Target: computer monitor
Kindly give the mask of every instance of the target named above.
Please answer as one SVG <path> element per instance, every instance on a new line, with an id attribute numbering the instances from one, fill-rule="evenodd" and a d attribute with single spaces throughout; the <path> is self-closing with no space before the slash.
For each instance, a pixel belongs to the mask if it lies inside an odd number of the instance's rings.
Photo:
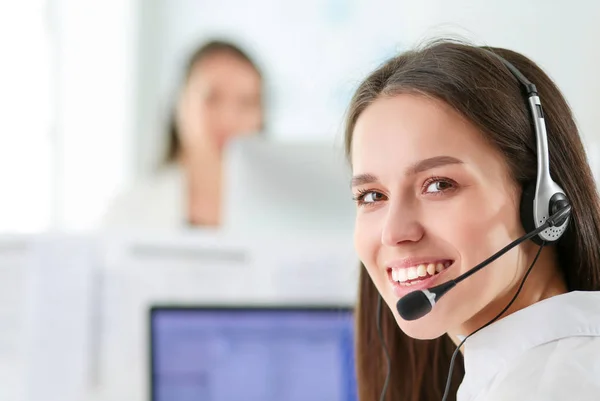
<path id="1" fill-rule="evenodd" d="M 297 232 L 319 232 L 321 236 L 330 233 L 334 235 L 342 234 L 351 237 L 353 231 L 356 209 L 353 201 L 350 183 L 351 171 L 342 147 L 326 141 L 275 140 L 259 137 L 232 140 L 225 152 L 223 204 L 223 228 L 238 232 L 251 231 L 253 236 L 262 232 L 276 232 L 286 234 Z"/>
<path id="2" fill-rule="evenodd" d="M 151 342 L 151 401 L 231 401 L 246 400 L 269 401 L 357 401 L 353 351 L 353 313 L 351 308 L 313 307 L 244 308 L 226 307 L 153 307 L 150 312 Z"/>

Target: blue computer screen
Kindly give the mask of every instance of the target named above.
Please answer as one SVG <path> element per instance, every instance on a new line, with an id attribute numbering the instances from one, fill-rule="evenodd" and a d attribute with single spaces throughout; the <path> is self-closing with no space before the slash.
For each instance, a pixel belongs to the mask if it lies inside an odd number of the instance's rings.
<path id="1" fill-rule="evenodd" d="M 159 309 L 151 312 L 151 367 L 152 401 L 228 401 L 249 400 L 272 401 L 357 401 L 354 367 L 353 346 L 353 319 L 351 310 L 302 309 Z"/>

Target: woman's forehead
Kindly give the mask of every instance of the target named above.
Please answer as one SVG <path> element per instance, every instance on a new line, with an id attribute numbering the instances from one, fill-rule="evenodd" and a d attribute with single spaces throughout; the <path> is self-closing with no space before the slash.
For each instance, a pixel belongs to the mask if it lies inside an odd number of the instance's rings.
<path id="1" fill-rule="evenodd" d="M 402 170 L 422 160 L 434 157 L 449 156 L 485 168 L 502 157 L 484 138 L 477 128 L 449 106 L 438 100 L 412 94 L 402 94 L 397 96 L 378 99 L 365 109 L 359 118 L 353 131 L 351 154 L 353 169 L 363 172 L 374 172 L 369 170 L 383 170 L 387 169 Z"/>

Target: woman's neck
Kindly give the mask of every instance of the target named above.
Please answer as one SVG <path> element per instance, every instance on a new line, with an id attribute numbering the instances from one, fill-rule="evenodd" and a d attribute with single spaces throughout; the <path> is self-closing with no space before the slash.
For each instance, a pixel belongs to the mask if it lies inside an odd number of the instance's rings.
<path id="1" fill-rule="evenodd" d="M 536 262 L 517 297 L 510 307 L 498 320 L 545 299 L 568 292 L 566 284 L 558 265 L 554 248 L 547 247 L 543 249 L 537 262 Z M 522 280 L 523 274 L 519 280 L 514 284 L 510 290 L 495 299 L 478 313 L 458 328 L 447 333 L 450 337 L 457 345 L 462 341 L 458 336 L 466 336 L 474 332 L 485 325 L 499 314 L 510 302 L 517 292 Z M 533 259 L 527 263 L 523 275 L 525 273 Z"/>
<path id="2" fill-rule="evenodd" d="M 186 186 L 187 214 L 188 221 L 193 225 L 210 226 L 216 226 L 220 225 L 221 201 L 222 166 L 220 160 L 216 158 L 209 159 L 197 157 L 183 157 L 179 160 L 184 172 Z"/>

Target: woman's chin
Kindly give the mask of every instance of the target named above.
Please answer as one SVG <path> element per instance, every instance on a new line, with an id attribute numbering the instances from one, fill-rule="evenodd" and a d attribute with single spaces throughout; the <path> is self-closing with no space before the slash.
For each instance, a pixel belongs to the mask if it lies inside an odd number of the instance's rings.
<path id="1" fill-rule="evenodd" d="M 436 319 L 430 315 L 425 316 L 417 320 L 411 321 L 407 321 L 403 319 L 395 313 L 394 314 L 396 321 L 400 329 L 409 337 L 420 340 L 430 340 L 438 338 L 444 335 L 447 331 L 444 324 L 440 324 L 440 319 Z"/>

